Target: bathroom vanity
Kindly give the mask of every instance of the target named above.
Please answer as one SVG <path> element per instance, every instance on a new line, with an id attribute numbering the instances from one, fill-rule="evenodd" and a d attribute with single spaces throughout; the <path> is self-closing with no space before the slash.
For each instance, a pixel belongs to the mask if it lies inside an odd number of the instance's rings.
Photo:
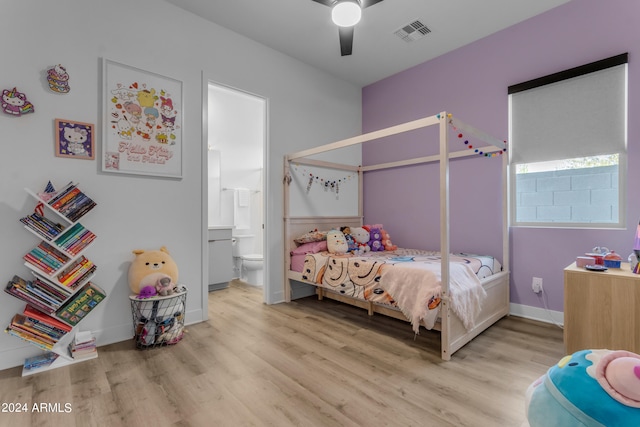
<path id="1" fill-rule="evenodd" d="M 230 282 L 234 277 L 232 249 L 232 234 L 233 226 L 209 226 L 208 231 L 209 261 L 209 275 L 208 286 L 210 292 L 228 287 Z"/>

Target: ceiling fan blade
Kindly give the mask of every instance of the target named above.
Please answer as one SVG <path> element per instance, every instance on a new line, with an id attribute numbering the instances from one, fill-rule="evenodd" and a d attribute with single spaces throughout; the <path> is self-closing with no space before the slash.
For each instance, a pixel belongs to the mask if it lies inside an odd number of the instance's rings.
<path id="1" fill-rule="evenodd" d="M 334 5 L 335 1 L 336 0 L 311 0 L 321 4 L 322 4 L 326 6 L 332 7 Z"/>
<path id="2" fill-rule="evenodd" d="M 372 6 L 384 0 L 360 0 L 361 5 L 362 9 Z"/>
<path id="3" fill-rule="evenodd" d="M 354 31 L 354 26 L 350 27 L 338 27 L 341 52 L 341 56 L 347 56 L 352 54 L 352 50 Z"/>

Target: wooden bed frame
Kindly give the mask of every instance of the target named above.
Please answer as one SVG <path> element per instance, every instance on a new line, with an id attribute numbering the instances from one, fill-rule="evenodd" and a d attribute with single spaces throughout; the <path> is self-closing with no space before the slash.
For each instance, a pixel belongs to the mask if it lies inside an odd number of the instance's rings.
<path id="1" fill-rule="evenodd" d="M 488 295 L 476 320 L 476 326 L 468 331 L 450 307 L 449 284 L 449 241 L 449 159 L 470 156 L 480 157 L 471 150 L 449 152 L 449 124 L 489 144 L 481 148 L 484 153 L 502 152 L 504 143 L 454 118 L 449 114 L 443 113 L 307 150 L 287 155 L 284 159 L 284 255 L 285 298 L 288 303 L 291 298 L 291 280 L 314 285 L 302 279 L 302 274 L 290 270 L 290 252 L 296 247 L 295 238 L 312 229 L 326 230 L 343 226 L 362 226 L 363 216 L 363 172 L 422 163 L 440 162 L 440 240 L 442 295 L 442 305 L 440 317 L 434 329 L 441 331 L 441 358 L 448 361 L 454 353 L 495 322 L 509 313 L 509 258 L 507 214 L 507 156 L 503 155 L 503 211 L 502 248 L 501 261 L 504 270 L 481 281 Z M 290 163 L 303 164 L 333 169 L 353 171 L 358 173 L 359 213 L 355 216 L 327 216 L 289 217 L 289 185 L 291 181 Z M 346 165 L 307 158 L 314 155 L 433 125 L 439 125 L 439 154 L 401 161 L 375 165 L 361 166 Z M 370 315 L 377 313 L 408 321 L 400 310 L 387 306 L 345 296 L 320 287 L 315 287 L 319 298 L 329 298 L 366 309 Z"/>

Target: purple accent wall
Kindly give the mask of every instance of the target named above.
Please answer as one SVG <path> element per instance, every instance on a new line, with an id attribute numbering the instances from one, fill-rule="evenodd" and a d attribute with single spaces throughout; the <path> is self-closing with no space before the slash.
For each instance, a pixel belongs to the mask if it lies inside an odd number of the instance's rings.
<path id="1" fill-rule="evenodd" d="M 446 111 L 452 113 L 463 121 L 501 139 L 508 139 L 508 86 L 625 52 L 629 52 L 628 145 L 627 230 L 591 230 L 535 228 L 511 228 L 511 302 L 543 308 L 542 299 L 531 291 L 532 276 L 543 278 L 547 307 L 552 310 L 563 311 L 563 269 L 577 257 L 595 246 L 605 246 L 620 253 L 625 260 L 632 249 L 634 234 L 640 215 L 640 197 L 634 183 L 640 182 L 640 168 L 633 167 L 640 159 L 640 122 L 636 119 L 640 113 L 640 70 L 635 59 L 640 57 L 640 2 L 633 0 L 575 0 L 449 53 L 363 88 L 363 133 Z M 395 243 L 401 246 L 437 249 L 439 245 L 438 169 L 432 166 L 414 166 L 365 174 L 365 223 L 384 223 Z M 486 252 L 495 256 L 501 253 L 500 229 L 502 220 L 500 158 L 472 158 L 452 161 L 450 178 L 451 192 L 451 249 L 457 251 Z M 382 148 L 378 142 L 363 146 L 363 164 L 419 155 L 429 150 L 426 135 L 414 135 Z M 429 37 L 415 44 L 412 49 L 429 49 Z M 425 196 L 424 188 L 433 188 L 432 195 Z"/>

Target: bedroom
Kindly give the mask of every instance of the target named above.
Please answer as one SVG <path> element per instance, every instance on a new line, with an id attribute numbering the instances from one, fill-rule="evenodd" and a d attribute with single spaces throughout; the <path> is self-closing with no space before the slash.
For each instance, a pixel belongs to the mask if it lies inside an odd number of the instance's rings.
<path id="1" fill-rule="evenodd" d="M 14 18 L 6 31 L 21 35 L 21 42 L 2 41 L 3 56 L 14 58 L 14 66 L 3 72 L 4 84 L 14 83 L 33 98 L 37 114 L 23 119 L 39 120 L 37 126 L 16 126 L 24 122 L 2 118 L 7 140 L 4 158 L 18 160 L 2 169 L 2 235 L 13 244 L 3 247 L 2 270 L 12 275 L 20 264 L 20 256 L 31 244 L 14 220 L 28 208 L 23 188 L 74 179 L 90 187 L 101 207 L 89 224 L 100 234 L 92 253 L 100 266 L 99 281 L 112 289 L 106 304 L 87 323 L 87 328 L 101 331 L 101 341 L 106 344 L 129 338 L 126 278 L 126 268 L 133 248 L 168 245 L 180 265 L 184 283 L 200 283 L 205 275 L 202 237 L 201 140 L 200 106 L 202 70 L 207 70 L 207 78 L 270 97 L 270 148 L 268 184 L 273 198 L 267 216 L 269 232 L 267 247 L 280 254 L 281 218 L 281 156 L 293 150 L 315 146 L 447 109 L 471 124 L 484 123 L 490 132 L 502 137 L 508 126 L 506 88 L 511 84 L 624 52 L 629 52 L 629 165 L 633 165 L 640 157 L 636 141 L 640 132 L 633 118 L 638 106 L 636 83 L 639 71 L 632 65 L 637 51 L 638 31 L 632 17 L 639 15 L 635 2 L 622 1 L 606 2 L 575 0 L 554 11 L 371 86 L 360 89 L 264 47 L 163 4 L 152 2 L 120 2 L 106 7 L 99 2 L 65 1 L 62 7 L 43 16 L 32 6 L 15 3 L 2 6 Z M 186 137 L 195 142 L 185 150 L 185 172 L 182 181 L 110 176 L 98 173 L 96 163 L 52 158 L 49 122 L 41 117 L 58 117 L 97 122 L 99 114 L 100 57 L 109 57 L 184 80 L 188 111 Z M 562 312 L 562 270 L 576 255 L 598 244 L 627 253 L 640 209 L 640 201 L 635 197 L 628 198 L 626 231 L 593 230 L 585 234 L 575 230 L 513 229 L 512 302 L 516 311 L 544 319 L 546 315 L 540 300 L 531 291 L 531 276 L 543 277 L 551 311 Z M 73 72 L 71 103 L 63 97 L 38 98 L 39 84 L 20 87 L 27 71 L 35 81 L 44 66 L 64 62 Z M 141 48 L 145 32 L 137 25 L 151 15 L 173 23 L 168 31 L 175 39 L 167 39 L 165 46 Z M 16 367 L 31 350 L 5 335 L 0 337 L 2 368 Z M 190 293 L 188 320 L 196 322 L 207 318 L 204 294 Z M 193 40 L 212 39 L 210 58 L 184 48 Z M 280 255 L 270 260 L 269 278 L 272 283 L 283 283 Z M 72 16 L 86 37 L 74 40 L 72 32 L 57 25 Z M 21 307 L 6 296 L 0 299 L 2 312 L 15 312 Z M 396 105 L 407 104 L 406 108 L 387 111 L 381 100 Z M 628 182 L 638 182 L 638 170 L 629 167 Z M 60 47 L 45 43 L 50 34 L 57 34 Z M 130 29 L 128 34 L 113 32 L 118 25 Z M 285 299 L 276 293 L 268 304 Z M 127 193 L 133 182 L 136 194 Z M 168 50 L 176 57 L 165 59 Z M 159 217 L 147 212 L 164 212 Z M 143 215 L 145 221 L 131 221 Z M 175 23 L 174 14 L 184 21 Z M 228 45 L 238 48 L 229 53 Z M 45 171 L 42 177 L 33 170 Z M 322 122 L 334 124 L 329 129 Z M 297 144 L 304 137 L 304 147 Z"/>

